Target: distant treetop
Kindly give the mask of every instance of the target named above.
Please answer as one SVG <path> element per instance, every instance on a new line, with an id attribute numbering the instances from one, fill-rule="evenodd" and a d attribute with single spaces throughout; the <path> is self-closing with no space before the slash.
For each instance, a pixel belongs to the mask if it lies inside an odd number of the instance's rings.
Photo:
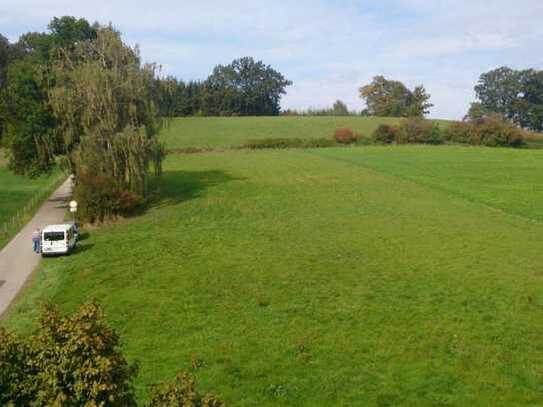
<path id="1" fill-rule="evenodd" d="M 407 88 L 402 82 L 389 80 L 382 76 L 375 76 L 370 84 L 364 86 L 359 89 L 360 97 L 366 101 L 367 107 L 367 114 L 376 116 L 387 117 L 423 117 L 433 105 L 429 102 L 430 96 L 422 85 L 417 87 L 412 91 Z"/>

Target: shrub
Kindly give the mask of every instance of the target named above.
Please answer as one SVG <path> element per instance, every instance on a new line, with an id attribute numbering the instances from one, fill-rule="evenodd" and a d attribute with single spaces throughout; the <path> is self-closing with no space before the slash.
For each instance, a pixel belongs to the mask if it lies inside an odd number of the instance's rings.
<path id="1" fill-rule="evenodd" d="M 302 139 L 296 138 L 267 138 L 265 139 L 250 140 L 242 147 L 252 149 L 270 149 L 274 148 L 276 149 L 295 148 L 299 148 L 303 146 L 304 142 Z"/>
<path id="2" fill-rule="evenodd" d="M 444 132 L 444 139 L 451 142 L 455 143 L 466 144 L 473 144 L 471 140 L 472 130 L 472 124 L 467 122 L 455 122 L 450 124 Z"/>
<path id="3" fill-rule="evenodd" d="M 366 145 L 370 145 L 374 144 L 375 140 L 374 139 L 372 136 L 369 136 L 359 135 L 357 140 L 356 143 L 358 145 L 362 146 Z"/>
<path id="4" fill-rule="evenodd" d="M 150 398 L 146 405 L 148 407 L 218 407 L 225 406 L 223 402 L 213 395 L 209 394 L 203 396 L 198 393 L 194 380 L 185 373 L 179 373 L 174 382 L 165 382 L 151 387 Z"/>
<path id="5" fill-rule="evenodd" d="M 336 141 L 332 139 L 323 138 L 320 138 L 316 139 L 311 139 L 305 140 L 304 145 L 304 147 L 309 148 L 324 148 L 337 146 L 337 145 Z"/>
<path id="6" fill-rule="evenodd" d="M 525 131 L 513 124 L 505 120 L 499 115 L 492 115 L 474 121 L 473 130 L 474 134 L 473 137 L 481 144 L 487 146 L 501 146 L 520 147 L 524 142 Z"/>
<path id="7" fill-rule="evenodd" d="M 0 405 L 21 405 L 103 406 L 136 406 L 132 382 L 137 373 L 137 365 L 129 365 L 121 353 L 119 337 L 106 323 L 99 307 L 94 304 L 89 304 L 81 307 L 74 316 L 61 316 L 56 308 L 44 308 L 37 331 L 31 336 L 27 338 L 18 337 L 4 329 L 0 329 Z"/>
<path id="8" fill-rule="evenodd" d="M 358 138 L 358 136 L 354 133 L 352 129 L 346 128 L 340 128 L 335 131 L 334 137 L 335 141 L 341 144 L 351 144 L 356 142 Z"/>
<path id="9" fill-rule="evenodd" d="M 97 221 L 102 221 L 106 218 L 118 215 L 128 214 L 140 205 L 144 201 L 141 197 L 119 186 L 117 182 L 111 177 L 92 175 L 85 173 L 80 173 L 76 180 L 74 190 L 74 199 L 80 202 L 78 211 L 78 215 L 81 220 L 93 223 Z"/>
<path id="10" fill-rule="evenodd" d="M 499 115 L 491 115 L 482 118 L 466 122 L 459 122 L 451 124 L 445 133 L 446 139 L 452 142 L 467 144 L 488 146 L 493 147 L 501 146 L 506 147 L 522 147 L 530 137 L 529 133 L 509 122 L 505 120 Z"/>
<path id="11" fill-rule="evenodd" d="M 385 144 L 390 144 L 396 141 L 397 128 L 386 124 L 381 124 L 376 129 L 373 134 L 373 138 L 375 142 Z"/>
<path id="12" fill-rule="evenodd" d="M 398 129 L 396 137 L 396 142 L 400 144 L 411 144 L 415 143 L 420 144 L 440 144 L 443 142 L 438 125 L 428 120 L 421 118 L 409 118 L 402 121 Z"/>
<path id="13" fill-rule="evenodd" d="M 316 139 L 285 138 L 268 138 L 264 139 L 251 140 L 242 146 L 242 148 L 257 149 L 275 149 L 298 148 L 308 148 L 331 147 L 337 144 L 334 140 L 322 138 Z"/>

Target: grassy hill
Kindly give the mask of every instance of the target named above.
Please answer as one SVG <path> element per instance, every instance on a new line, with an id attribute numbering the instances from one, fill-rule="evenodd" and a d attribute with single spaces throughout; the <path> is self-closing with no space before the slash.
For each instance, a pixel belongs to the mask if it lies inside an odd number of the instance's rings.
<path id="1" fill-rule="evenodd" d="M 337 128 L 348 127 L 359 133 L 369 136 L 381 123 L 396 124 L 399 119 L 389 118 L 361 117 L 346 116 L 348 117 L 249 117 L 227 118 L 173 118 L 164 132 L 163 139 L 169 149 L 177 149 L 189 147 L 210 147 L 215 148 L 240 146 L 252 139 L 277 138 L 301 138 L 306 139 L 331 138 Z"/>
<path id="2" fill-rule="evenodd" d="M 59 178 L 60 174 L 57 170 L 50 177 L 40 177 L 39 179 L 33 180 L 20 176 L 15 175 L 8 169 L 4 151 L 0 148 L 0 249 L 8 242 L 10 237 L 17 231 L 17 227 L 9 229 L 7 234 L 3 233 L 3 227 L 12 217 L 21 212 L 25 205 L 28 205 L 32 198 L 47 193 L 55 186 Z M 25 221 L 22 218 L 21 222 Z"/>
<path id="3" fill-rule="evenodd" d="M 158 199 L 144 215 L 86 233 L 78 253 L 70 257 L 46 259 L 7 322 L 20 330 L 28 330 L 40 301 L 55 301 L 65 310 L 73 310 L 83 301 L 98 299 L 123 338 L 128 358 L 141 361 L 137 392 L 144 399 L 148 385 L 186 368 L 196 375 L 202 389 L 219 393 L 231 405 L 542 405 L 541 382 L 543 318 L 542 250 L 543 188 L 542 151 L 444 146 L 371 147 L 262 151 L 229 150 L 167 157 Z M 233 145 L 255 135 L 270 136 L 289 123 L 307 123 L 307 133 L 288 132 L 295 137 L 322 136 L 338 125 L 337 121 L 320 130 L 326 118 L 255 119 L 181 119 L 173 123 L 183 127 L 183 134 L 168 134 L 170 145 Z M 233 128 L 247 124 L 238 134 Z"/>

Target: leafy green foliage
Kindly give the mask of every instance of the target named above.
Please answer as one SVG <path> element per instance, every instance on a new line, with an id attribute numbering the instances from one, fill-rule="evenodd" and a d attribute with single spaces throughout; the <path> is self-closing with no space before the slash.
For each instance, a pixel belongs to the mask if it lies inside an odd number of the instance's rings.
<path id="1" fill-rule="evenodd" d="M 274 149 L 297 148 L 309 148 L 330 147 L 338 145 L 334 140 L 325 138 L 317 139 L 284 138 L 268 138 L 264 139 L 249 140 L 242 148 L 255 149 Z"/>
<path id="2" fill-rule="evenodd" d="M 373 138 L 377 143 L 386 144 L 390 144 L 395 142 L 397 133 L 398 132 L 397 127 L 391 125 L 383 124 L 378 126 L 375 130 L 373 134 Z"/>
<path id="3" fill-rule="evenodd" d="M 122 187 L 114 178 L 101 175 L 95 175 L 82 172 L 77 178 L 73 193 L 74 199 L 80 202 L 78 210 L 78 217 L 93 223 L 97 221 L 101 222 L 108 218 L 111 218 L 117 215 L 127 215 L 134 211 L 138 206 L 142 204 L 143 200 L 140 196 Z"/>
<path id="4" fill-rule="evenodd" d="M 403 119 L 398 126 L 382 125 L 377 128 L 373 134 L 374 141 L 381 144 L 440 144 L 443 142 L 439 125 L 435 122 L 416 117 Z"/>
<path id="5" fill-rule="evenodd" d="M 410 118 L 402 120 L 396 133 L 396 142 L 399 144 L 440 144 L 443 142 L 438 125 L 434 122 L 416 117 L 418 118 Z"/>
<path id="6" fill-rule="evenodd" d="M 127 363 L 120 350 L 119 336 L 105 322 L 101 309 L 94 304 L 88 304 L 81 307 L 77 313 L 71 316 L 62 316 L 56 308 L 49 307 L 43 310 L 37 331 L 31 337 L 20 337 L 0 327 L 0 405 L 46 406 L 85 406 L 90 407 L 107 406 L 136 406 L 131 382 L 137 373 L 137 367 Z"/>
<path id="7" fill-rule="evenodd" d="M 520 147 L 525 144 L 525 140 L 530 134 L 508 121 L 503 119 L 501 115 L 494 114 L 483 118 L 466 122 L 459 122 L 451 124 L 445 132 L 445 138 L 449 141 L 458 143 L 496 147 Z"/>
<path id="8" fill-rule="evenodd" d="M 225 66 L 219 65 L 214 68 L 212 74 L 204 81 L 190 81 L 186 83 L 171 76 L 164 78 L 157 78 L 153 85 L 153 96 L 158 108 L 159 115 L 164 117 L 187 116 L 258 116 L 265 115 L 269 116 L 278 115 L 280 110 L 279 102 L 287 86 L 291 86 L 291 81 L 285 79 L 283 75 L 268 65 L 249 57 L 234 60 L 231 64 Z"/>
<path id="9" fill-rule="evenodd" d="M 543 71 L 532 69 L 518 71 L 507 67 L 501 67 L 481 75 L 478 83 L 474 88 L 481 107 L 487 112 L 498 113 L 522 127 L 538 131 L 543 130 Z M 470 119 L 478 118 L 477 115 L 467 113 Z"/>
<path id="10" fill-rule="evenodd" d="M 423 86 L 418 86 L 412 91 L 407 88 L 404 84 L 398 81 L 388 80 L 382 76 L 375 76 L 370 84 L 364 86 L 359 89 L 360 95 L 366 102 L 367 106 L 367 114 L 375 116 L 390 117 L 423 117 L 433 105 L 429 101 L 430 97 Z"/>
<path id="11" fill-rule="evenodd" d="M 27 56 L 10 64 L 7 71 L 7 85 L 3 92 L 2 105 L 3 116 L 5 121 L 4 136 L 3 144 L 7 149 L 9 161 L 9 168 L 17 174 L 23 174 L 34 178 L 44 173 L 49 173 L 55 162 L 55 154 L 59 152 L 59 147 L 53 132 L 55 121 L 48 106 L 46 94 L 43 83 L 39 78 L 38 72 L 32 56 Z"/>
<path id="12" fill-rule="evenodd" d="M 178 374 L 173 382 L 164 382 L 151 387 L 149 400 L 145 405 L 148 407 L 221 407 L 225 405 L 222 401 L 215 396 L 210 394 L 202 395 L 198 392 L 194 379 L 190 377 L 187 373 L 183 372 Z"/>
<path id="13" fill-rule="evenodd" d="M 341 100 L 337 100 L 334 104 L 332 108 L 332 115 L 337 116 L 347 116 L 349 115 L 349 111 L 347 105 L 343 102 Z"/>
<path id="14" fill-rule="evenodd" d="M 2 105 L 2 101 L 4 90 L 6 83 L 6 74 L 8 63 L 10 47 L 10 43 L 5 37 L 0 34 L 0 147 L 2 144 L 2 139 L 4 124 L 3 110 Z"/>
<path id="15" fill-rule="evenodd" d="M 74 175 L 85 174 L 83 180 L 99 177 L 113 180 L 124 199 L 135 202 L 147 195 L 151 167 L 158 176 L 161 171 L 161 163 L 165 153 L 157 138 L 160 125 L 154 104 L 153 85 L 157 82 L 155 65 L 142 65 L 137 48 L 133 49 L 123 43 L 120 34 L 110 26 L 91 25 L 85 20 L 67 16 L 51 20 L 48 33 L 28 33 L 20 37 L 18 42 L 9 48 L 10 55 L 5 87 L 0 96 L 4 135 L 3 143 L 8 150 L 9 166 L 15 173 L 36 177 L 51 170 L 58 160 Z M 116 200 L 106 205 L 106 210 L 88 216 L 100 219 L 114 208 L 124 207 Z M 112 197 L 109 190 L 99 201 Z M 92 184 L 88 189 L 97 192 Z M 81 181 L 77 181 L 82 192 Z M 86 208 L 96 207 L 91 204 Z"/>
<path id="16" fill-rule="evenodd" d="M 74 48 L 76 44 L 82 41 L 87 41 L 96 39 L 99 27 L 96 23 L 93 27 L 87 20 L 82 18 L 78 19 L 71 16 L 64 16 L 59 18 L 54 17 L 48 25 L 51 41 L 54 47 L 66 50 L 70 50 Z"/>
<path id="17" fill-rule="evenodd" d="M 473 102 L 472 104 L 471 102 L 468 112 L 464 118 L 465 121 L 471 120 L 475 120 L 483 118 L 493 113 L 485 107 L 482 103 L 478 102 Z"/>
<path id="18" fill-rule="evenodd" d="M 282 95 L 286 93 L 285 88 L 293 83 L 285 79 L 283 75 L 261 61 L 255 61 L 251 56 L 234 60 L 231 64 L 225 66 L 221 65 L 216 66 L 206 82 L 206 86 L 209 96 L 204 99 L 203 108 L 207 115 L 230 115 L 234 114 L 243 115 L 279 115 L 280 107 L 279 103 Z"/>
<path id="19" fill-rule="evenodd" d="M 157 137 L 159 129 L 151 93 L 151 85 L 155 75 L 155 66 L 141 66 L 138 52 L 122 43 L 119 33 L 109 27 L 98 29 L 95 40 L 77 43 L 69 53 L 61 49 L 53 56 L 51 64 L 51 75 L 54 85 L 49 90 L 49 99 L 52 110 L 58 122 L 57 135 L 62 138 L 70 168 L 76 174 L 76 183 L 81 186 L 76 192 L 91 191 L 94 195 L 100 191 L 91 184 L 87 188 L 81 184 L 93 178 L 108 179 L 115 183 L 120 191 L 124 191 L 131 196 L 145 196 L 148 191 L 149 170 L 152 165 L 159 176 L 164 151 Z M 102 211 L 91 201 L 86 207 L 90 219 L 103 218 L 104 214 L 119 214 L 114 210 L 120 207 L 115 195 L 108 189 L 97 202 L 111 200 Z M 95 213 L 88 212 L 93 208 L 97 209 Z M 87 194 L 80 193 L 81 198 Z"/>
<path id="20" fill-rule="evenodd" d="M 0 120 L 6 123 L 0 126 L 0 132 L 4 133 L 4 145 L 9 149 L 10 168 L 17 173 L 35 177 L 50 171 L 54 163 L 56 155 L 64 153 L 63 146 L 53 134 L 57 123 L 53 117 L 47 93 L 47 68 L 53 52 L 61 46 L 67 53 L 73 48 L 74 44 L 94 38 L 96 33 L 86 20 L 69 17 L 53 18 L 49 26 L 51 33 L 27 33 L 21 36 L 16 44 L 0 46 L 0 109 L 3 113 Z"/>

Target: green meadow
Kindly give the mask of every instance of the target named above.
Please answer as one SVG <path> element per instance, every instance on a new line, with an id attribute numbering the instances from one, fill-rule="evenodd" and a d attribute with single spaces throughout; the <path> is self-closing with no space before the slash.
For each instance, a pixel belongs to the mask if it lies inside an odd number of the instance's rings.
<path id="1" fill-rule="evenodd" d="M 50 177 L 45 176 L 32 180 L 25 177 L 14 175 L 7 167 L 4 151 L 0 147 L 0 249 L 8 242 L 10 237 L 16 232 L 21 223 L 12 228 L 10 227 L 6 234 L 3 229 L 4 225 L 14 216 L 21 213 L 24 207 L 30 202 L 32 198 L 39 194 L 50 192 L 58 180 L 60 175 L 56 170 Z M 26 213 L 22 217 L 21 222 L 27 221 L 31 213 Z"/>
<path id="2" fill-rule="evenodd" d="M 94 299 L 104 307 L 107 317 L 122 337 L 127 358 L 141 363 L 137 386 L 139 398 L 145 400 L 148 386 L 186 369 L 196 376 L 200 389 L 218 393 L 230 406 L 401 405 L 499 406 L 543 404 L 543 346 L 543 284 L 541 239 L 543 228 L 543 151 L 451 146 L 415 146 L 411 145 L 256 151 L 228 149 L 197 154 L 169 154 L 152 203 L 142 215 L 84 232 L 78 251 L 73 256 L 45 259 L 5 323 L 21 331 L 29 331 L 41 302 L 53 301 L 66 311 L 74 311 L 80 303 Z M 173 121 L 164 137 L 170 149 L 192 146 L 230 147 L 258 137 L 327 137 L 340 125 L 367 132 L 376 124 L 360 118 L 286 118 L 182 119 Z"/>
<path id="3" fill-rule="evenodd" d="M 210 148 L 217 149 L 241 146 L 251 140 L 271 138 L 299 138 L 306 139 L 331 138 L 337 128 L 347 127 L 364 136 L 370 136 L 379 124 L 397 124 L 399 120 L 394 118 L 359 117 L 354 116 L 336 117 L 303 117 L 286 116 L 282 117 L 245 117 L 223 118 L 216 117 L 206 118 L 192 117 L 172 119 L 163 131 L 162 139 L 170 150 L 180 149 L 189 147 Z"/>

